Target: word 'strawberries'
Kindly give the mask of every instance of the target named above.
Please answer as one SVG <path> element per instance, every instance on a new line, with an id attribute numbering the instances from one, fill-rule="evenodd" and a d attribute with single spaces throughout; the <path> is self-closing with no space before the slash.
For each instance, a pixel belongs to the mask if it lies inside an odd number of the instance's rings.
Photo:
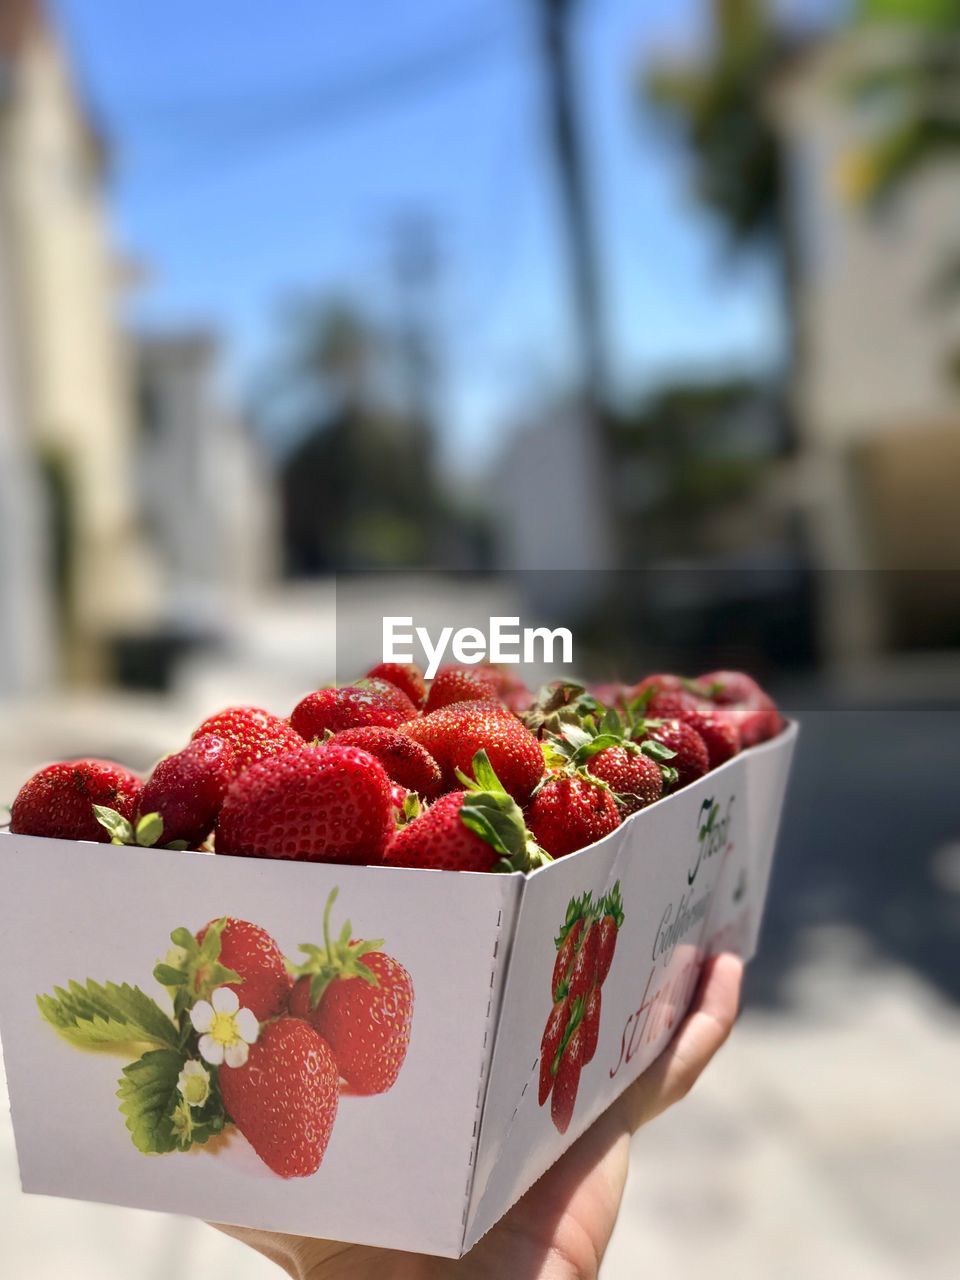
<path id="1" fill-rule="evenodd" d="M 206 719 L 191 736 L 195 740 L 211 734 L 226 740 L 233 746 L 235 753 L 235 772 L 239 773 L 257 761 L 298 747 L 302 744 L 289 722 L 260 708 L 247 706 L 238 706 L 228 708 Z"/>
<path id="2" fill-rule="evenodd" d="M 401 730 L 426 747 L 441 768 L 443 790 L 457 786 L 457 772 L 470 775 L 474 758 L 480 749 L 485 752 L 503 786 L 522 806 L 544 773 L 544 761 L 540 743 L 521 721 L 499 703 L 472 701 L 452 704 L 403 725 Z"/>
<path id="3" fill-rule="evenodd" d="M 306 1019 L 329 1045 L 338 1069 L 350 1093 L 368 1095 L 386 1092 L 395 1083 L 406 1056 L 413 1016 L 414 994 L 411 976 L 397 960 L 382 951 L 383 939 L 368 941 L 351 939 L 351 924 L 347 920 L 337 940 L 330 938 L 329 913 L 338 893 L 335 889 L 328 899 L 323 918 L 324 947 L 300 946 L 307 958 L 296 970 L 298 977 L 290 1002 L 290 1013 Z"/>
<path id="4" fill-rule="evenodd" d="M 441 782 L 440 768 L 428 751 L 410 736 L 395 729 L 379 726 L 362 726 L 340 731 L 329 741 L 338 745 L 350 745 L 366 751 L 380 760 L 389 777 L 407 791 L 412 791 L 429 800 L 439 793 Z"/>
<path id="5" fill-rule="evenodd" d="M 227 793 L 218 821 L 215 844 L 217 854 L 360 864 L 379 864 L 395 824 L 390 781 L 379 760 L 358 748 L 329 743 L 318 748 L 301 745 L 299 750 L 261 761 L 236 778 Z"/>
<path id="6" fill-rule="evenodd" d="M 201 950 L 208 931 L 214 927 L 220 928 L 220 950 L 217 962 L 238 974 L 239 981 L 219 983 L 235 991 L 244 1007 L 249 1008 L 261 1022 L 279 1015 L 286 1007 L 294 983 L 277 943 L 264 929 L 248 921 L 227 917 L 221 921 L 211 921 L 198 932 L 195 939 Z M 195 990 L 199 991 L 205 982 L 202 968 L 197 971 L 194 980 Z"/>
<path id="7" fill-rule="evenodd" d="M 130 823 L 134 820 L 143 783 L 137 775 L 115 763 L 96 759 L 80 759 L 52 764 L 35 773 L 19 791 L 12 805 L 10 831 L 15 834 L 98 842 L 110 841 L 110 834 L 99 822 L 94 810 L 95 805 L 114 810 Z"/>
<path id="8" fill-rule="evenodd" d="M 140 796 L 137 813 L 139 818 L 156 812 L 163 821 L 162 838 L 165 843 L 182 841 L 188 846 L 200 845 L 213 830 L 225 793 L 236 771 L 236 752 L 230 741 L 213 734 L 209 734 L 193 740 L 179 753 L 166 757 L 156 765 Z"/>
<path id="9" fill-rule="evenodd" d="M 400 725 L 406 717 L 391 700 L 375 690 L 349 687 L 324 689 L 307 695 L 296 707 L 291 716 L 291 724 L 303 741 L 310 742 L 323 738 L 327 732 L 335 733 L 348 728 L 370 725 L 392 727 Z"/>
<path id="10" fill-rule="evenodd" d="M 502 785 L 487 756 L 480 750 L 472 761 L 473 777 L 461 776 L 465 790 L 447 793 L 411 822 L 397 830 L 383 859 L 387 865 L 462 871 L 530 871 L 550 860 L 534 842 L 524 823 L 522 811 Z"/>
<path id="11" fill-rule="evenodd" d="M 305 1020 L 285 1016 L 263 1028 L 243 1067 L 223 1067 L 218 1076 L 225 1110 L 260 1158 L 279 1176 L 286 1178 L 311 1176 L 320 1167 L 333 1129 L 339 1098 L 339 1075 L 332 1053 L 324 1040 Z"/>
<path id="12" fill-rule="evenodd" d="M 499 682 L 484 671 L 460 667 L 447 667 L 440 671 L 431 684 L 425 707 L 427 714 L 445 706 L 461 702 L 495 700 L 499 698 Z"/>
<path id="13" fill-rule="evenodd" d="M 426 683 L 422 672 L 416 664 L 410 663 L 380 662 L 367 673 L 368 678 L 377 678 L 388 681 L 405 694 L 418 710 L 422 708 L 426 699 Z"/>
<path id="14" fill-rule="evenodd" d="M 534 796 L 527 809 L 527 823 L 536 841 L 556 859 L 572 853 L 603 838 L 620 825 L 621 817 L 613 792 L 603 783 L 581 774 L 568 775 L 558 774 L 548 777 Z"/>

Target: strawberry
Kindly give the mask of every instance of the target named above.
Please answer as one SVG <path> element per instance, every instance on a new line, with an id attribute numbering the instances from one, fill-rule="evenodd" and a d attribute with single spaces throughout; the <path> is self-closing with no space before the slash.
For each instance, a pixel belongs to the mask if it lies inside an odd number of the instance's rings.
<path id="1" fill-rule="evenodd" d="M 602 986 L 611 968 L 617 941 L 618 932 L 624 920 L 619 879 L 607 897 L 601 901 L 599 908 L 601 913 L 598 928 L 599 935 L 597 967 L 597 984 Z"/>
<path id="2" fill-rule="evenodd" d="M 601 1012 L 601 989 L 599 981 L 587 995 L 581 1027 L 581 1033 L 583 1037 L 583 1065 L 589 1063 L 594 1057 L 598 1043 Z"/>
<path id="3" fill-rule="evenodd" d="M 277 1016 L 286 1009 L 293 982 L 276 942 L 264 929 L 248 921 L 227 917 L 224 923 L 210 921 L 196 935 L 197 945 L 202 945 L 209 929 L 216 924 L 221 927 L 218 963 L 238 974 L 240 981 L 223 983 L 236 993 L 242 1006 L 249 1008 L 260 1022 Z M 194 985 L 198 992 L 204 981 L 202 969 L 195 974 Z"/>
<path id="4" fill-rule="evenodd" d="M 593 920 L 586 928 L 579 941 L 570 973 L 566 983 L 571 1000 L 585 999 L 591 989 L 598 982 L 598 972 L 600 933 L 598 921 Z"/>
<path id="5" fill-rule="evenodd" d="M 379 864 L 395 824 L 389 780 L 379 760 L 355 747 L 328 744 L 318 748 L 306 747 L 301 741 L 300 750 L 262 760 L 235 779 L 227 793 L 217 824 L 216 850 L 219 854 L 361 864 Z"/>
<path id="6" fill-rule="evenodd" d="M 430 713 L 450 704 L 472 701 L 486 701 L 499 699 L 499 682 L 490 675 L 480 670 L 460 667 L 448 667 L 441 670 L 432 682 L 425 706 L 425 713 Z"/>
<path id="7" fill-rule="evenodd" d="M 548 1018 L 540 1046 L 540 1067 L 538 1100 L 542 1108 L 553 1087 L 555 1076 L 553 1069 L 554 1062 L 568 1022 L 570 1003 L 569 998 L 565 996 L 555 1003 Z"/>
<path id="8" fill-rule="evenodd" d="M 337 689 L 323 689 L 308 695 L 298 703 L 291 716 L 291 724 L 303 741 L 310 742 L 323 738 L 327 731 L 334 733 L 347 728 L 366 725 L 396 727 L 407 718 L 390 700 L 377 691 L 349 686 Z"/>
<path id="9" fill-rule="evenodd" d="M 227 789 L 236 771 L 236 751 L 229 741 L 214 734 L 208 734 L 191 741 L 185 749 L 160 761 L 155 767 L 140 796 L 137 812 L 138 819 L 157 812 L 163 821 L 162 838 L 165 843 L 181 841 L 188 846 L 199 846 L 212 831 Z"/>
<path id="10" fill-rule="evenodd" d="M 742 747 L 753 746 L 774 736 L 781 731 L 783 720 L 773 701 L 752 677 L 740 672 L 718 671 L 700 676 L 700 683 L 707 687 L 718 717 L 737 729 Z"/>
<path id="11" fill-rule="evenodd" d="M 458 771 L 468 775 L 477 751 L 484 750 L 504 788 L 521 804 L 527 800 L 544 772 L 544 760 L 539 742 L 520 720 L 498 703 L 473 701 L 452 704 L 403 725 L 401 730 L 427 749 L 440 766 L 443 790 L 454 788 Z"/>
<path id="12" fill-rule="evenodd" d="M 410 975 L 397 960 L 380 950 L 383 941 L 358 941 L 351 938 L 351 925 L 347 921 L 337 941 L 331 939 L 329 928 L 330 911 L 338 891 L 334 889 L 324 911 L 324 948 L 301 946 L 308 958 L 296 971 L 299 975 L 290 1002 L 290 1013 L 306 1019 L 329 1045 L 340 1075 L 352 1093 L 366 1095 L 384 1093 L 394 1085 L 405 1058 L 409 1042 L 415 993 Z"/>
<path id="13" fill-rule="evenodd" d="M 574 1029 L 561 1053 L 556 1072 L 551 1102 L 551 1117 L 556 1128 L 561 1134 L 566 1132 L 572 1118 L 581 1073 L 584 1062 L 584 1037 L 581 1023 L 575 1014 L 570 1024 Z"/>
<path id="14" fill-rule="evenodd" d="M 440 768 L 428 751 L 410 736 L 396 729 L 371 725 L 342 730 L 329 740 L 339 745 L 350 745 L 366 751 L 380 760 L 389 778 L 408 791 L 413 791 L 428 799 L 439 794 L 441 781 Z"/>
<path id="15" fill-rule="evenodd" d="M 628 690 L 628 701 L 632 702 L 639 698 L 649 698 L 658 693 L 684 691 L 685 683 L 683 678 L 674 674 L 656 674 L 644 678 Z"/>
<path id="16" fill-rule="evenodd" d="M 685 689 L 668 691 L 656 691 L 645 706 L 645 715 L 651 718 L 667 719 L 672 718 L 686 719 L 688 715 L 697 713 L 705 708 L 710 709 L 710 703 L 705 699 L 699 698 Z"/>
<path id="17" fill-rule="evenodd" d="M 706 712 L 700 711 L 687 713 L 679 717 L 698 733 L 707 749 L 709 765 L 711 770 L 735 756 L 740 751 L 740 732 L 736 723 L 712 710 Z"/>
<path id="18" fill-rule="evenodd" d="M 385 865 L 423 867 L 461 871 L 529 871 L 550 860 L 534 843 L 524 823 L 522 811 L 500 782 L 484 752 L 479 750 L 473 761 L 473 778 L 462 777 L 467 789 L 444 795 L 419 816 L 397 830 L 384 856 Z"/>
<path id="19" fill-rule="evenodd" d="M 376 695 L 394 707 L 400 714 L 402 720 L 410 719 L 419 714 L 419 708 L 408 695 L 394 684 L 384 678 L 376 677 L 365 677 L 353 683 L 350 687 L 365 690 Z"/>
<path id="20" fill-rule="evenodd" d="M 246 706 L 229 707 L 205 720 L 192 735 L 193 740 L 212 734 L 229 742 L 235 749 L 235 772 L 239 773 L 257 761 L 301 746 L 298 736 L 287 721 L 259 708 Z"/>
<path id="21" fill-rule="evenodd" d="M 422 672 L 414 663 L 404 664 L 392 662 L 380 662 L 367 673 L 368 678 L 376 678 L 387 681 L 403 692 L 418 710 L 422 708 L 426 699 L 426 685 Z"/>
<path id="22" fill-rule="evenodd" d="M 272 1171 L 284 1178 L 311 1176 L 321 1165 L 334 1124 L 339 1098 L 339 1077 L 332 1053 L 324 1040 L 307 1022 L 296 1018 L 284 1017 L 263 1027 L 243 1067 L 223 1066 L 219 1072 L 219 1085 L 226 1111 L 257 1154 Z"/>
<path id="23" fill-rule="evenodd" d="M 640 749 L 638 745 L 630 742 L 606 747 L 591 758 L 586 766 L 589 773 L 611 787 L 616 794 L 617 801 L 625 814 L 636 812 L 660 799 L 663 791 L 664 780 L 660 766 Z"/>
<path id="24" fill-rule="evenodd" d="M 709 760 L 706 746 L 695 730 L 681 720 L 670 720 L 642 722 L 639 729 L 641 745 L 651 742 L 660 744 L 675 754 L 669 759 L 669 766 L 677 772 L 676 781 L 668 781 L 666 789 L 672 792 L 689 784 L 705 774 L 709 768 Z"/>
<path id="25" fill-rule="evenodd" d="M 565 925 L 556 941 L 558 949 L 551 982 L 551 992 L 555 1000 L 559 998 L 561 989 L 566 989 L 565 985 L 572 963 L 577 943 L 585 923 L 583 916 L 579 914 L 572 922 Z M 578 900 L 574 900 L 571 906 L 578 904 Z"/>
<path id="26" fill-rule="evenodd" d="M 34 774 L 21 788 L 12 805 L 10 831 L 15 834 L 106 843 L 111 837 L 95 816 L 94 804 L 116 810 L 125 820 L 133 821 L 143 784 L 139 777 L 118 764 L 96 758 L 53 763 Z"/>
<path id="27" fill-rule="evenodd" d="M 527 822 L 534 839 L 555 858 L 569 854 L 599 840 L 615 829 L 620 824 L 620 814 L 612 792 L 606 785 L 581 774 L 568 775 L 556 774 L 547 778 L 530 803 L 527 810 Z"/>

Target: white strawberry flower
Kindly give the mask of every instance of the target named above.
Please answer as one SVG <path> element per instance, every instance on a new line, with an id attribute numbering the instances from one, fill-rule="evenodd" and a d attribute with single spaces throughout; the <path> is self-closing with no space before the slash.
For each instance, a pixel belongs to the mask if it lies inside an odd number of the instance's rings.
<path id="1" fill-rule="evenodd" d="M 192 1107 L 202 1107 L 209 1098 L 210 1090 L 210 1076 L 208 1072 L 200 1062 L 195 1060 L 189 1060 L 185 1064 L 178 1077 L 178 1090 L 185 1102 Z"/>
<path id="2" fill-rule="evenodd" d="M 250 1045 L 256 1042 L 259 1031 L 259 1024 L 253 1012 L 247 1008 L 241 1008 L 237 994 L 231 988 L 219 987 L 213 991 L 210 1001 L 202 1000 L 197 1002 L 190 1011 L 191 1024 L 200 1035 L 199 1050 L 201 1057 L 209 1064 L 219 1066 L 224 1063 L 230 1067 L 241 1067 L 246 1063 Z"/>

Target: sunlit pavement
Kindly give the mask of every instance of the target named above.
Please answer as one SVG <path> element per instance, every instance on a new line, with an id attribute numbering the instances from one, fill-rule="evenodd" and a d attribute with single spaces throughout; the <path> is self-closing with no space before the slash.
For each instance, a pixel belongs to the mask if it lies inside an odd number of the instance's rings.
<path id="1" fill-rule="evenodd" d="M 839 712 L 804 710 L 801 750 L 791 788 L 761 954 L 752 968 L 746 1010 L 730 1042 L 685 1103 L 638 1135 L 623 1208 L 602 1274 L 608 1280 L 668 1275 L 677 1280 L 821 1280 L 955 1280 L 960 1247 L 956 1194 L 960 1179 L 960 1014 L 956 941 L 960 919 L 960 824 L 955 799 L 956 713 Z M 20 1195 L 6 1105 L 0 1119 L 0 1232 L 3 1280 L 167 1280 L 173 1274 L 251 1280 L 279 1274 L 272 1265 L 200 1223 L 127 1210 Z M 62 699 L 2 710 L 19 732 L 0 741 L 0 798 L 8 798 L 39 759 L 88 751 L 118 756 L 142 768 L 179 738 L 211 702 L 206 687 L 201 697 L 162 702 L 137 698 Z"/>

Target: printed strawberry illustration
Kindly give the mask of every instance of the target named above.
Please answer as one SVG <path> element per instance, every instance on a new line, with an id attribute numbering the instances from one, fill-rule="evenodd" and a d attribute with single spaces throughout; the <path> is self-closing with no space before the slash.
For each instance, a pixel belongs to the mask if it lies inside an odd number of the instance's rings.
<path id="1" fill-rule="evenodd" d="M 83 759 L 52 764 L 38 771 L 21 788 L 12 805 L 10 830 L 14 834 L 106 843 L 112 836 L 100 823 L 94 811 L 95 804 L 115 811 L 128 823 L 133 821 L 143 784 L 137 775 L 115 763 L 93 759 Z"/>
<path id="2" fill-rule="evenodd" d="M 367 672 L 368 678 L 376 678 L 388 681 L 406 695 L 418 710 L 423 708 L 426 698 L 426 685 L 423 674 L 415 663 L 405 664 L 390 662 L 381 662 Z"/>
<path id="3" fill-rule="evenodd" d="M 374 690 L 348 686 L 347 687 L 322 689 L 309 694 L 298 703 L 291 715 L 291 725 L 305 742 L 321 741 L 327 732 L 336 733 L 341 730 L 364 725 L 396 727 L 409 717 L 398 709 L 392 698 Z M 397 692 L 394 686 L 389 686 L 393 694 Z"/>
<path id="4" fill-rule="evenodd" d="M 225 980 L 222 975 L 211 983 L 211 976 L 202 959 L 193 968 L 191 975 L 195 992 L 199 993 L 212 985 L 224 985 L 238 995 L 244 1006 L 252 1010 L 258 1020 L 264 1021 L 278 1015 L 286 1008 L 293 983 L 277 943 L 266 931 L 252 922 L 229 917 L 206 924 L 195 936 L 201 957 L 205 937 L 210 929 L 217 928 L 220 933 L 220 949 L 217 963 L 235 973 L 238 981 Z"/>
<path id="5" fill-rule="evenodd" d="M 395 826 L 390 781 L 379 760 L 356 747 L 327 744 L 315 749 L 300 743 L 300 749 L 265 759 L 250 767 L 231 784 L 220 813 L 215 840 L 217 854 L 360 864 L 379 864 Z"/>
<path id="6" fill-rule="evenodd" d="M 364 941 L 351 938 L 351 924 L 347 920 L 337 940 L 330 935 L 330 913 L 338 892 L 335 888 L 328 898 L 323 919 L 324 946 L 301 945 L 307 959 L 293 970 L 298 977 L 290 1001 L 290 1013 L 308 1021 L 330 1047 L 341 1077 L 351 1093 L 368 1095 L 386 1092 L 396 1081 L 408 1050 L 415 993 L 410 975 L 398 961 L 381 950 L 384 940 Z"/>
<path id="7" fill-rule="evenodd" d="M 501 704 L 490 702 L 471 701 L 451 704 L 404 724 L 401 730 L 423 745 L 440 766 L 443 788 L 447 790 L 457 787 L 458 773 L 470 775 L 476 752 L 484 751 L 504 788 L 521 805 L 525 803 L 544 772 L 544 761 L 540 743 L 524 724 Z"/>
<path id="8" fill-rule="evenodd" d="M 339 1097 L 339 1073 L 329 1046 L 313 1027 L 299 1018 L 285 1017 L 267 1025 L 250 1049 L 246 1062 L 238 1067 L 223 1066 L 218 1076 L 225 1110 L 265 1164 L 283 1178 L 310 1176 L 319 1169 L 329 1142 L 337 1112 Z"/>
<path id="9" fill-rule="evenodd" d="M 589 891 L 569 902 L 562 927 L 555 941 L 557 956 L 551 977 L 551 993 L 554 1001 L 541 1042 L 540 1054 L 538 1100 L 541 1107 L 552 1093 L 551 1116 L 559 1132 L 565 1132 L 573 1113 L 581 1071 L 594 1058 L 598 1045 L 602 1006 L 601 986 L 610 970 L 618 931 L 624 920 L 619 880 L 609 893 L 595 903 Z"/>
<path id="10" fill-rule="evenodd" d="M 206 719 L 194 732 L 193 739 L 199 739 L 211 734 L 229 742 L 235 750 L 235 771 L 239 773 L 250 765 L 264 758 L 300 747 L 302 743 L 289 722 L 260 708 L 248 706 L 235 706 L 226 709 Z"/>
<path id="11" fill-rule="evenodd" d="M 524 822 L 522 811 L 501 783 L 483 750 L 476 753 L 472 763 L 474 777 L 460 776 L 466 789 L 446 794 L 394 834 L 384 856 L 385 865 L 430 868 L 458 871 L 530 871 L 549 862 L 550 858 L 534 841 Z"/>

